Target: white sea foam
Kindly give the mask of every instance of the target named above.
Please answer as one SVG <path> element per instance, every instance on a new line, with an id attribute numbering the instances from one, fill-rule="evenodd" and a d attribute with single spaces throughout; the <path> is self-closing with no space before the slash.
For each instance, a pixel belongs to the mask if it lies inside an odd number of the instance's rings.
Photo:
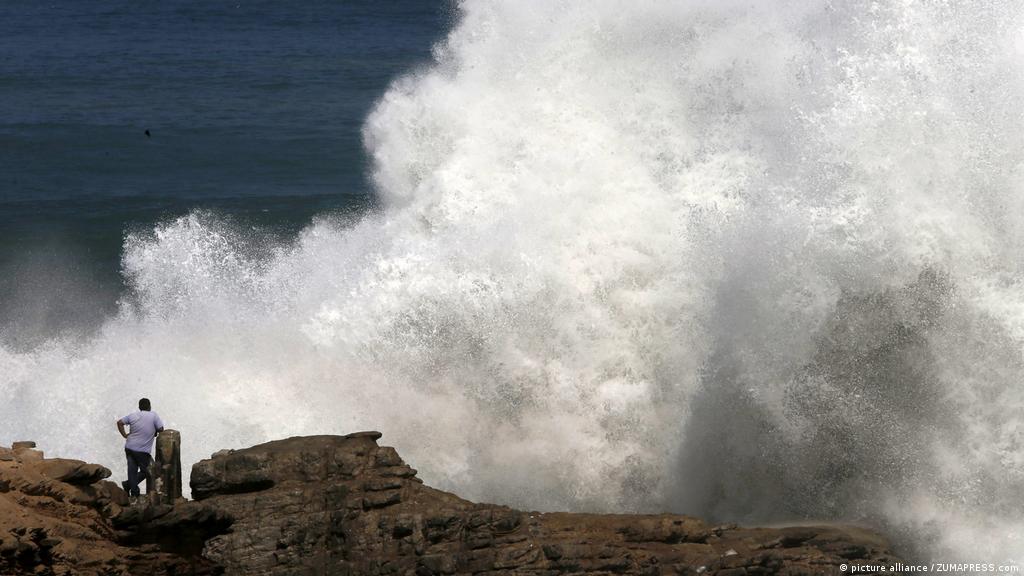
<path id="1" fill-rule="evenodd" d="M 218 450 L 290 435 L 380 429 L 428 482 L 464 495 L 536 509 L 675 511 L 748 522 L 830 519 L 873 523 L 936 559 L 1024 560 L 1024 295 L 1023 8 L 997 1 L 679 1 L 463 1 L 461 16 L 430 67 L 395 82 L 365 123 L 382 210 L 355 222 L 316 220 L 289 245 L 267 245 L 204 213 L 193 214 L 126 241 L 123 268 L 132 285 L 117 315 L 87 342 L 55 339 L 28 351 L 0 347 L 1 437 L 34 437 L 47 450 L 122 466 L 113 420 L 146 394 L 169 425 L 182 430 L 187 464 Z"/>

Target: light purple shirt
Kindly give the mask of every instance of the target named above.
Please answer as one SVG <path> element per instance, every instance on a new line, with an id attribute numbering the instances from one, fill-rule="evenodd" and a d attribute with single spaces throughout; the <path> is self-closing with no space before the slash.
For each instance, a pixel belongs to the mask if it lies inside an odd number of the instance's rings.
<path id="1" fill-rule="evenodd" d="M 121 418 L 119 422 L 131 426 L 125 444 L 125 448 L 133 451 L 150 453 L 153 445 L 155 435 L 158 429 L 162 429 L 164 425 L 159 416 L 154 411 L 144 411 L 140 410 Z"/>

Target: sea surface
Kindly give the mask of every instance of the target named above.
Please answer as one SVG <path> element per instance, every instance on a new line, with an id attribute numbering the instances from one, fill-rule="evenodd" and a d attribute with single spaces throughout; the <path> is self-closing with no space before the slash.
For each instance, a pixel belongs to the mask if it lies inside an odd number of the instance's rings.
<path id="1" fill-rule="evenodd" d="M 125 235 L 200 208 L 287 237 L 325 211 L 362 211 L 373 201 L 360 129 L 369 110 L 393 80 L 429 62 L 432 46 L 450 25 L 451 7 L 440 0 L 313 0 L 298 2 L 263 0 L 186 0 L 173 2 L 98 0 L 94 1 L 0 2 L 0 322 L 24 335 L 90 325 L 111 312 L 124 287 L 119 263 Z"/>

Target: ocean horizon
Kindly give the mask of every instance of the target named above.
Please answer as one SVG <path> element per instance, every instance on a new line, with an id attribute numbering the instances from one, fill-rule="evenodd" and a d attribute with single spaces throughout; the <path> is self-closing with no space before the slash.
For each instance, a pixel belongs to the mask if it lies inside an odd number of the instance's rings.
<path id="1" fill-rule="evenodd" d="M 333 213 L 356 214 L 371 209 L 374 202 L 361 130 L 367 114 L 392 81 L 430 62 L 432 45 L 442 38 L 454 12 L 446 2 L 317 1 L 285 4 L 263 0 L 159 3 L 101 0 L 94 2 L 8 3 L 0 7 L 0 252 L 0 320 L 8 339 L 33 343 L 50 332 L 92 330 L 114 310 L 126 287 L 120 264 L 126 235 L 199 210 L 287 240 L 311 222 L 314 216 Z"/>

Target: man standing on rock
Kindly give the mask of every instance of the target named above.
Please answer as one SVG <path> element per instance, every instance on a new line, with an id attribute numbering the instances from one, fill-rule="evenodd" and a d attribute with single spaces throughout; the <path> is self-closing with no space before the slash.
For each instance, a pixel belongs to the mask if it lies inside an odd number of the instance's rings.
<path id="1" fill-rule="evenodd" d="M 140 495 L 139 485 L 145 478 L 148 492 L 148 472 L 151 460 L 151 453 L 155 436 L 163 431 L 163 422 L 157 414 L 151 411 L 151 404 L 149 399 L 141 398 L 138 404 L 139 410 L 122 418 L 117 421 L 117 429 L 126 440 L 125 447 L 128 469 L 128 481 L 122 482 L 122 486 L 134 503 Z M 125 432 L 125 425 L 130 426 L 130 432 Z"/>

